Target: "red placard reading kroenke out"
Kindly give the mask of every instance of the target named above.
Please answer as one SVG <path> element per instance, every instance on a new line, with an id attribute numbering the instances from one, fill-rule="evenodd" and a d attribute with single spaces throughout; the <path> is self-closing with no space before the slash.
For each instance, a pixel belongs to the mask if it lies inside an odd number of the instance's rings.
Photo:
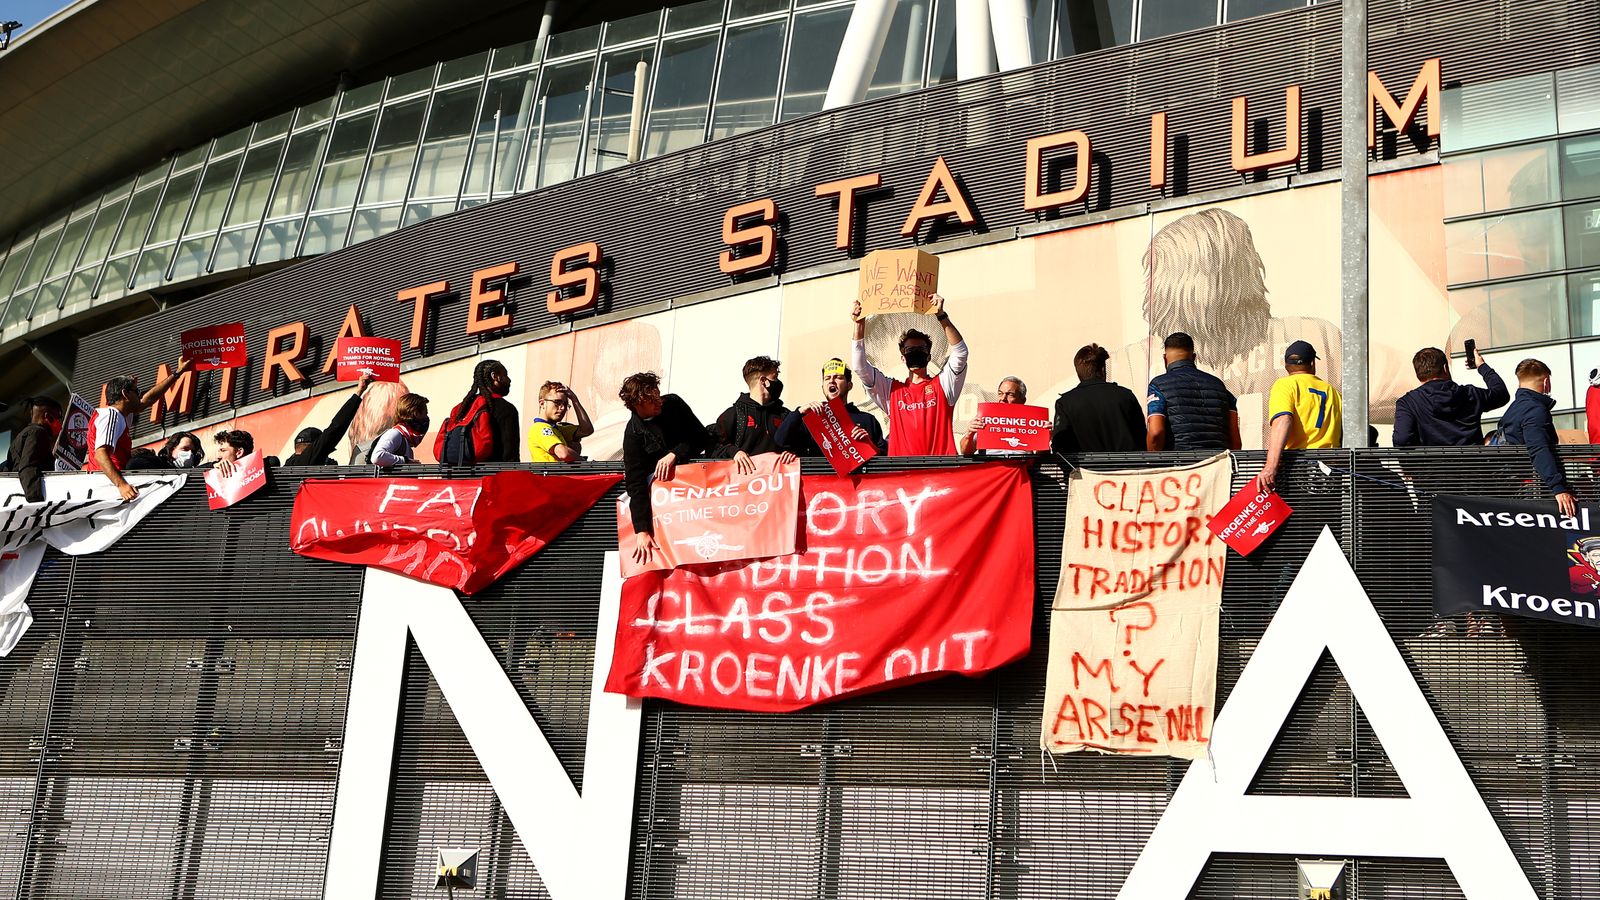
<path id="1" fill-rule="evenodd" d="M 877 450 L 870 441 L 858 441 L 850 437 L 855 425 L 843 400 L 835 396 L 819 414 L 808 413 L 801 418 L 825 457 L 839 475 L 848 475 L 859 469 L 869 459 L 877 455 Z"/>
<path id="2" fill-rule="evenodd" d="M 248 362 L 243 323 L 233 323 L 189 330 L 181 333 L 182 356 L 194 360 L 194 370 L 204 370 L 242 367 Z"/>
<path id="3" fill-rule="evenodd" d="M 994 402 L 978 404 L 978 416 L 980 427 L 975 440 L 978 449 L 1024 452 L 1040 452 L 1050 450 L 1051 428 L 1050 411 L 1042 407 Z"/>
<path id="4" fill-rule="evenodd" d="M 336 381 L 357 381 L 362 377 L 370 374 L 378 382 L 398 382 L 400 373 L 401 342 L 393 339 L 366 337 L 347 337 L 338 339 L 337 346 Z"/>
<path id="5" fill-rule="evenodd" d="M 205 475 L 207 490 L 208 508 L 214 510 L 229 507 L 251 495 L 265 486 L 266 478 L 263 455 L 257 450 L 237 461 L 231 476 L 223 476 L 217 468 L 209 469 Z"/>
<path id="6" fill-rule="evenodd" d="M 1208 523 L 1208 528 L 1230 547 L 1242 556 L 1247 556 L 1260 546 L 1292 513 L 1292 509 L 1281 496 L 1273 492 L 1262 492 L 1256 479 L 1251 479 Z"/>

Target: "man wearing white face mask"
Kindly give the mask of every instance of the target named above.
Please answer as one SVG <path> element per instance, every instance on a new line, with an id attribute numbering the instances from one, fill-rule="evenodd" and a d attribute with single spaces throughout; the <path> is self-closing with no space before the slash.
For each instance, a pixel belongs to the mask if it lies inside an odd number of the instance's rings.
<path id="1" fill-rule="evenodd" d="M 162 449 L 156 455 L 167 462 L 172 468 L 183 469 L 199 467 L 205 457 L 203 445 L 198 436 L 190 432 L 180 432 L 169 437 Z"/>

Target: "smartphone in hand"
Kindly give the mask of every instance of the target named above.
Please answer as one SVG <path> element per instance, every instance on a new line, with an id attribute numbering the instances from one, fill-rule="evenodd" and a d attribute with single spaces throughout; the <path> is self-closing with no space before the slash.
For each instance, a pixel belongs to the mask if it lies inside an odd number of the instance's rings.
<path id="1" fill-rule="evenodd" d="M 1470 369 L 1476 369 L 1478 364 L 1475 339 L 1470 338 L 1465 341 L 1464 346 L 1466 357 L 1466 366 Z"/>

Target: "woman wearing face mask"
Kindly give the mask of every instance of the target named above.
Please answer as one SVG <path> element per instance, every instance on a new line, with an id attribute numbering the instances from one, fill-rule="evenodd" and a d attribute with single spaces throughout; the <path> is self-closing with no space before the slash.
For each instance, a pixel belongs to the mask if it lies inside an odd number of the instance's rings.
<path id="1" fill-rule="evenodd" d="M 189 432 L 180 432 L 169 437 L 162 449 L 156 454 L 172 468 L 185 469 L 198 467 L 203 462 L 205 455 L 202 442 L 197 436 Z"/>
<path id="2" fill-rule="evenodd" d="M 414 448 L 419 445 L 429 429 L 428 399 L 420 395 L 408 393 L 398 400 L 395 414 L 396 424 L 381 435 L 374 444 L 368 461 L 384 469 L 415 461 Z"/>

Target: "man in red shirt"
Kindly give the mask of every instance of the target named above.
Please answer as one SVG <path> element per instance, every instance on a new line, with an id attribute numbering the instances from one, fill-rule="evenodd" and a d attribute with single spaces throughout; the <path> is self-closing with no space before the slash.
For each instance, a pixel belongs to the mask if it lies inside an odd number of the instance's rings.
<path id="1" fill-rule="evenodd" d="M 132 455 L 130 417 L 136 415 L 169 389 L 174 382 L 192 368 L 192 360 L 183 357 L 174 373 L 163 379 L 142 395 L 138 393 L 136 376 L 119 376 L 111 379 L 106 388 L 107 406 L 96 409 L 88 430 L 86 472 L 103 472 L 117 488 L 123 500 L 131 501 L 138 496 L 138 490 L 123 477 L 122 472 Z"/>
<path id="2" fill-rule="evenodd" d="M 903 381 L 886 376 L 867 359 L 865 344 L 865 325 L 859 300 L 853 306 L 854 335 L 851 365 L 877 405 L 888 413 L 890 426 L 888 445 L 890 456 L 959 455 L 952 428 L 953 406 L 963 387 L 968 361 L 968 347 L 944 310 L 945 299 L 934 293 L 929 311 L 942 326 L 951 352 L 936 377 L 928 376 L 933 341 L 929 336 L 915 329 L 907 330 L 899 340 L 899 350 L 908 370 L 908 379 Z"/>

